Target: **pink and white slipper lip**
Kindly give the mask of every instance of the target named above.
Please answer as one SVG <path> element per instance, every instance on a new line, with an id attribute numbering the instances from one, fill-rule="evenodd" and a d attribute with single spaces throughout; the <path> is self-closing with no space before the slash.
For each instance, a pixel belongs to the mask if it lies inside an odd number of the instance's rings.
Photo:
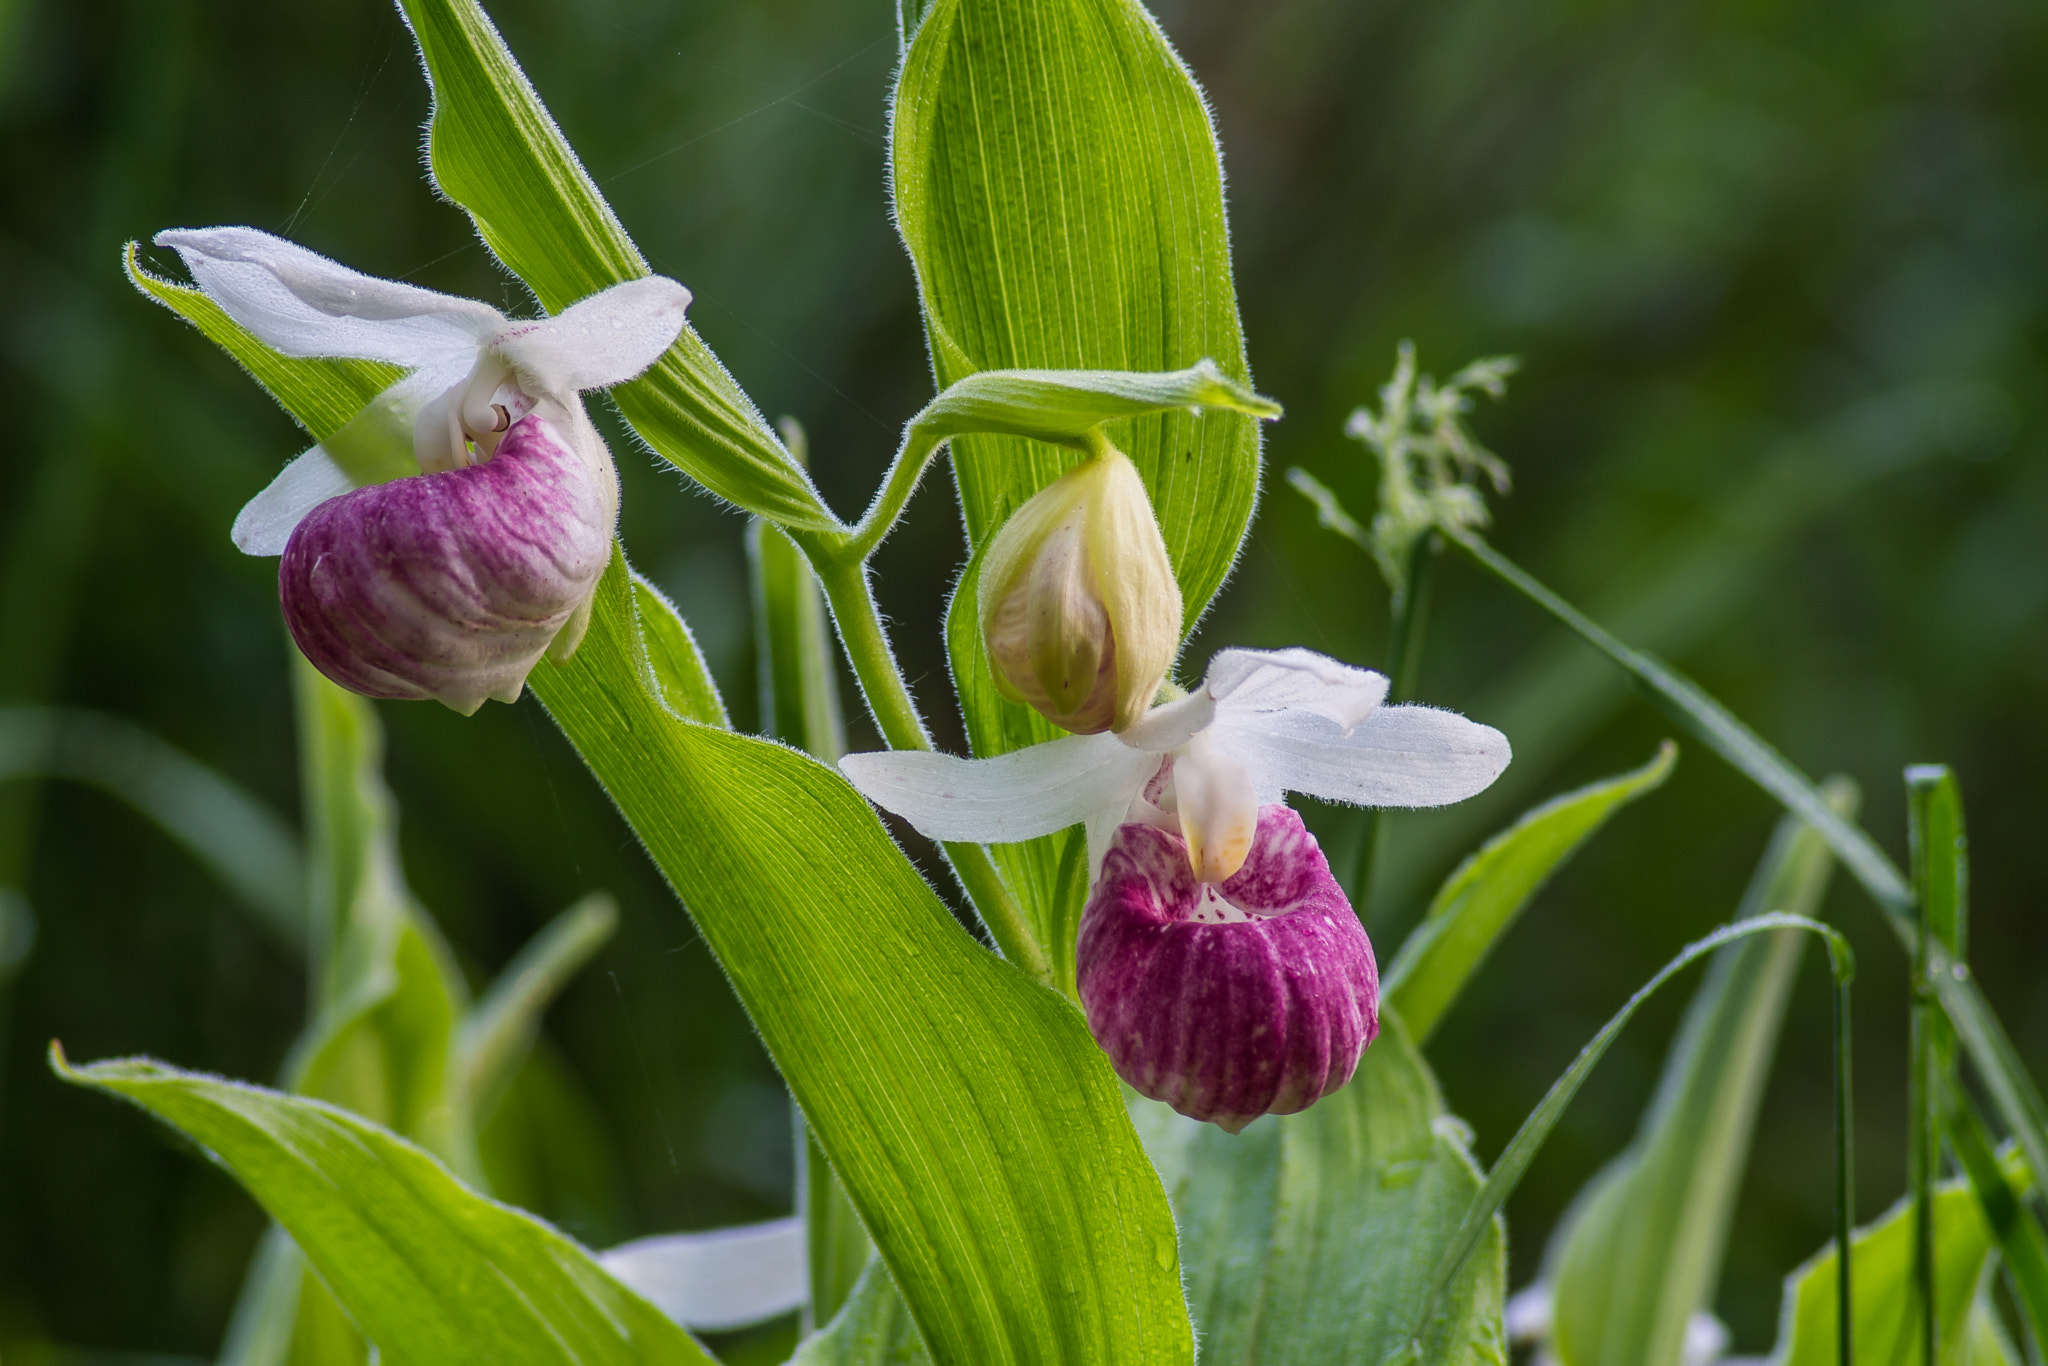
<path id="1" fill-rule="evenodd" d="M 1241 870 L 1219 884 L 1196 882 L 1180 835 L 1138 822 L 1118 828 L 1082 917 L 1078 946 L 1078 988 L 1091 1031 L 1121 1077 L 1140 1093 L 1235 1133 L 1261 1115 L 1295 1113 L 1347 1083 L 1378 1030 L 1379 982 L 1372 947 L 1315 841 L 1292 809 L 1275 803 L 1261 808 L 1252 848 Z"/>
<path id="2" fill-rule="evenodd" d="M 526 677 L 592 594 L 611 554 L 615 508 L 601 477 L 556 423 L 538 411 L 513 422 L 489 459 L 480 463 L 363 487 L 318 505 L 292 531 L 280 564 L 280 601 L 294 640 L 319 671 L 346 689 L 372 697 L 440 700 L 459 712 L 472 713 L 486 699 L 517 700 Z"/>

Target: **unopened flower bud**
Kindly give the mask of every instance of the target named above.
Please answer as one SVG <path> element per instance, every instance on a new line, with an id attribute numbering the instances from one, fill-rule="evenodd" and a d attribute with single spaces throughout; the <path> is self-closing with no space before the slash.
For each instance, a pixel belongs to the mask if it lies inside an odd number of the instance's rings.
<path id="1" fill-rule="evenodd" d="M 1379 983 L 1371 945 L 1314 840 L 1293 810 L 1278 804 L 1262 807 L 1249 856 L 1236 874 L 1219 884 L 1196 882 L 1182 838 L 1170 830 L 1133 822 L 1118 829 L 1083 914 L 1077 948 L 1078 989 L 1092 1033 L 1121 1077 L 1138 1092 L 1234 1133 L 1262 1114 L 1298 1112 L 1346 1083 L 1378 1029 Z"/>
<path id="2" fill-rule="evenodd" d="M 280 598 L 287 624 L 304 655 L 329 679 L 359 694 L 390 698 L 435 698 L 468 715 L 487 698 L 516 701 L 527 675 L 552 647 L 558 659 L 572 649 L 609 556 L 617 499 L 609 458 L 576 446 L 598 441 L 586 422 L 556 409 L 557 422 L 537 411 L 511 424 L 483 461 L 361 488 L 318 505 L 292 531 L 280 567 Z"/>
<path id="3" fill-rule="evenodd" d="M 998 686 L 1010 699 L 1028 704 L 1059 726 L 1081 734 L 1124 729 L 1145 712 L 1171 665 L 1179 644 L 1183 601 L 1141 476 L 1123 453 L 1107 447 L 1027 501 L 998 532 L 982 564 L 979 594 L 980 622 Z"/>

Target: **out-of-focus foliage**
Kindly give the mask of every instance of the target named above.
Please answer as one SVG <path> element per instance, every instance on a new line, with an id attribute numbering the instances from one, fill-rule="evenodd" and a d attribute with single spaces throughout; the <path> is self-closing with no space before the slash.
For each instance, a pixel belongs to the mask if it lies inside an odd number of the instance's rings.
<path id="1" fill-rule="evenodd" d="M 1682 1360 L 1688 1327 L 1715 1297 L 1734 1197 L 1749 1159 L 1757 1104 L 1776 1054 L 1785 1006 L 1806 946 L 1804 935 L 1786 930 L 1722 948 L 1693 997 L 1635 1141 L 1590 1181 L 1545 1257 L 1553 1294 L 1551 1350 L 1563 1361 L 1590 1366 L 1657 1366 Z M 1820 834 L 1790 814 L 1783 818 L 1751 882 L 1737 916 L 1775 909 L 1810 917 L 1824 896 L 1834 863 Z M 1853 818 L 1857 794 L 1839 784 L 1828 794 L 1836 809 Z"/>
<path id="2" fill-rule="evenodd" d="M 1412 336 L 1427 369 L 1512 351 L 1526 368 L 1476 425 L 1516 474 L 1493 540 L 1627 639 L 1670 656 L 1811 772 L 1847 771 L 1871 794 L 1865 823 L 1902 857 L 1901 763 L 1940 756 L 1960 772 L 1973 818 L 1973 962 L 2036 1067 L 2048 1051 L 2048 925 L 2039 920 L 2048 688 L 2048 252 L 2048 11 L 2035 0 L 1666 6 L 1616 1 L 1161 0 L 1160 20 L 1212 97 L 1228 172 L 1235 272 L 1255 383 L 1288 407 L 1266 448 L 1369 512 L 1374 470 L 1340 426 Z M 10 418 L 0 484 L 0 700 L 87 706 L 132 719 L 289 812 L 295 805 L 289 683 L 271 563 L 237 556 L 225 535 L 234 511 L 303 443 L 295 429 L 202 340 L 130 292 L 116 248 L 163 225 L 241 222 L 288 233 L 367 270 L 521 306 L 456 212 L 424 191 L 417 154 L 427 101 L 396 13 L 375 1 L 15 0 L 1 5 L 0 397 Z M 857 513 L 907 419 L 933 394 L 909 266 L 886 218 L 883 98 L 897 43 L 888 3 L 499 0 L 493 14 L 654 267 L 692 286 L 696 327 L 767 410 L 804 420 L 817 484 L 840 514 Z M 262 1219 L 226 1179 L 42 1072 L 49 1036 L 84 1058 L 142 1051 L 232 1076 L 277 1077 L 305 995 L 295 963 L 169 838 L 90 790 L 0 787 L 0 883 L 24 892 L 39 933 L 0 995 L 0 1356 L 33 1339 L 200 1356 L 214 1350 Z M 551 1204 L 568 1173 L 531 1173 L 539 1208 L 588 1243 L 786 1213 L 788 1105 L 717 968 L 569 749 L 530 701 L 464 722 L 436 706 L 383 705 L 411 881 L 480 985 L 563 904 L 596 885 L 619 895 L 621 934 L 547 1019 L 548 1084 L 588 1092 L 605 1123 L 581 1139 L 626 1174 L 615 1198 Z M 1493 1153 L 1595 1026 L 1680 943 L 1723 917 L 1777 812 L 1703 752 L 1564 871 L 1502 944 L 1430 1045 L 1448 1099 Z M 1439 580 L 1423 692 L 1507 732 L 1518 758 L 1496 790 L 1465 808 L 1395 818 L 1373 928 L 1406 926 L 1455 859 L 1536 799 L 1636 762 L 1667 730 L 1599 660 L 1462 566 Z M 1723 1311 L 1746 1349 L 1772 1340 L 1781 1275 L 1827 1236 L 1827 999 L 1811 981 L 1795 989 L 1781 1058 L 1731 1239 Z M 1383 664 L 1384 593 L 1369 562 L 1279 495 L 1195 646 L 1304 644 Z M 754 725 L 742 524 L 620 441 L 628 545 L 697 631 L 743 729 Z M 1631 1134 L 1680 1004 L 1675 994 L 1622 1037 L 1510 1207 L 1519 1255 L 1532 1255 L 1567 1196 Z M 937 698 L 946 665 L 934 628 L 963 547 L 943 481 L 933 480 L 879 564 L 909 676 Z M 1898 1191 L 1901 1021 L 1873 1008 L 1858 1023 L 1871 1070 L 1858 1076 L 1867 1209 Z M 1899 1000 L 1900 958 L 1866 909 L 1837 893 L 1871 1001 Z M 1335 812 L 1317 823 L 1336 854 L 1356 827 Z"/>

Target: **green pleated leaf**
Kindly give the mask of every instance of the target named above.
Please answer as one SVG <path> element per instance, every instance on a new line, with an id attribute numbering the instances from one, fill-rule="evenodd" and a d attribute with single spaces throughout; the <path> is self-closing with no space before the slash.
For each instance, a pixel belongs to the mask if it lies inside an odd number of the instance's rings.
<path id="1" fill-rule="evenodd" d="M 940 0 L 924 15 L 899 76 L 891 148 L 898 224 L 916 265 L 932 352 L 942 386 L 990 369 L 1173 371 L 1212 358 L 1234 382 L 1248 383 L 1230 265 L 1217 147 L 1201 95 L 1148 13 L 1130 0 Z M 1229 570 L 1256 497 L 1259 434 L 1249 415 L 1173 413 L 1137 419 L 1110 432 L 1146 476 L 1191 613 L 1199 613 Z M 997 437 L 962 441 L 955 460 L 970 535 L 977 544 L 1017 505 L 1061 472 L 1059 454 Z"/>
<path id="2" fill-rule="evenodd" d="M 713 1361 L 676 1325 L 602 1271 L 585 1250 L 539 1220 L 471 1192 L 425 1152 L 378 1126 L 333 1105 L 187 1072 L 145 1060 L 118 1060 L 72 1069 L 53 1046 L 51 1063 L 64 1079 L 128 1099 L 192 1138 L 233 1174 L 281 1224 L 389 1366 L 696 1366 Z"/>
<path id="3" fill-rule="evenodd" d="M 1422 922 L 1403 943 L 1383 981 L 1383 997 L 1407 1023 L 1417 1044 L 1425 1043 L 1446 1011 L 1500 938 L 1551 876 L 1619 809 L 1663 784 L 1676 761 L 1676 746 L 1667 741 L 1653 759 L 1641 768 L 1555 798 L 1530 811 L 1458 867 L 1435 896 Z"/>
<path id="4" fill-rule="evenodd" d="M 1126 1117 L 1113 1076 L 1075 1009 L 977 946 L 892 844 L 871 810 L 837 774 L 788 748 L 679 720 L 651 696 L 622 559 L 600 585 L 591 632 L 570 664 L 534 673 L 531 683 L 662 867 L 730 976 L 940 1363 L 1185 1363 L 1192 1355 L 1169 1208 Z"/>
<path id="5" fill-rule="evenodd" d="M 473 0 L 401 0 L 401 8 L 418 42 L 435 96 L 428 141 L 430 167 L 440 190 L 469 213 L 486 245 L 527 284 L 550 313 L 616 283 L 649 275 L 646 264 L 484 12 Z M 837 524 L 760 414 L 693 329 L 686 326 L 677 342 L 648 373 L 611 391 L 619 410 L 657 453 L 719 496 L 751 511 L 791 525 L 829 530 Z"/>
<path id="6" fill-rule="evenodd" d="M 1859 1230 L 1852 1240 L 1853 1342 L 1856 1366 L 1922 1366 L 1918 1303 L 1914 1285 L 1913 1220 L 1910 1201 L 1901 1201 L 1879 1220 Z M 1988 1366 L 1986 1334 L 1970 1322 L 1978 1310 L 1995 1243 L 1967 1183 L 1957 1180 L 1940 1185 L 1933 1200 L 1935 1233 L 1935 1300 L 1943 1366 Z M 1837 1327 L 1838 1258 L 1832 1245 L 1787 1278 L 1775 1366 L 1837 1366 L 1840 1357 Z M 2024 1177 L 2024 1167 L 2013 1161 L 2007 1175 L 2015 1181 Z"/>
<path id="7" fill-rule="evenodd" d="M 897 221 L 916 267 L 934 367 L 942 387 L 989 369 L 1176 371 L 1210 358 L 1233 385 L 1249 386 L 1231 271 L 1217 147 L 1200 92 L 1148 13 L 1132 0 L 939 0 L 905 17 L 917 25 L 897 85 L 891 149 Z M 1199 417 L 1178 409 L 1111 423 L 1106 434 L 1134 460 L 1152 497 L 1192 623 L 1228 574 L 1256 500 L 1260 440 L 1254 416 L 1221 410 Z M 971 546 L 979 548 L 1013 511 L 1079 456 L 1021 437 L 980 435 L 954 441 L 953 463 Z M 948 643 L 972 749 L 982 756 L 1007 752 L 1060 734 L 1034 712 L 997 694 L 974 632 L 971 578 L 949 613 Z M 1068 836 L 992 850 L 1054 960 L 1071 954 L 1066 927 L 1079 910 L 1061 872 Z"/>
<path id="8" fill-rule="evenodd" d="M 1434 1282 L 1432 1277 L 1482 1183 L 1463 1124 L 1446 1113 L 1435 1080 L 1393 1014 L 1382 1014 L 1383 1034 L 1367 1051 L 1351 1084 L 1301 1114 L 1258 1120 L 1237 1136 L 1187 1120 L 1148 1100 L 1132 1102 L 1180 1219 L 1188 1292 L 1206 1366 L 1375 1366 L 1406 1339 Z M 1507 1362 L 1503 1312 L 1506 1236 L 1495 1219 L 1440 1301 L 1425 1334 L 1425 1361 L 1444 1366 Z"/>
<path id="9" fill-rule="evenodd" d="M 1666 1061 L 1662 1080 L 1631 1149 L 1593 1179 L 1553 1250 L 1553 1351 L 1566 1366 L 1678 1366 L 1689 1319 L 1712 1305 L 1727 1230 L 1750 1149 L 1756 1111 L 1773 1060 L 1787 999 L 1804 950 L 1805 934 L 1784 930 L 1743 940 L 1718 950 Z M 1738 919 L 1773 910 L 1811 917 L 1825 894 L 1834 861 L 1824 840 L 1796 817 L 1785 816 L 1751 883 Z M 1828 792 L 1838 811 L 1854 814 L 1854 787 L 1838 782 Z"/>

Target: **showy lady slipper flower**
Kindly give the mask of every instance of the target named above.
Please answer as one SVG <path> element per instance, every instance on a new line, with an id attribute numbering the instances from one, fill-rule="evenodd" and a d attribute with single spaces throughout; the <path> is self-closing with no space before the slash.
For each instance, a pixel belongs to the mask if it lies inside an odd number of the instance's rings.
<path id="1" fill-rule="evenodd" d="M 1278 804 L 1262 807 L 1248 859 L 1221 884 L 1196 881 L 1177 833 L 1134 821 L 1117 830 L 1083 915 L 1078 940 L 1078 988 L 1092 1032 L 1134 1090 L 1235 1133 L 1261 1114 L 1298 1112 L 1350 1080 L 1364 1048 L 1378 1035 L 1379 980 L 1370 941 L 1298 814 Z"/>
<path id="2" fill-rule="evenodd" d="M 1282 803 L 1290 791 L 1363 806 L 1431 807 L 1461 800 L 1486 788 L 1510 761 L 1501 733 L 1448 712 L 1421 706 L 1384 706 L 1386 679 L 1306 650 L 1218 652 L 1196 693 L 1156 707 L 1119 733 L 1070 736 L 981 761 L 913 751 L 849 755 L 840 766 L 862 793 L 936 840 L 993 843 L 1022 841 L 1085 822 L 1094 877 L 1077 944 L 1078 989 L 1093 1033 L 1127 1083 L 1185 1113 L 1236 1130 L 1261 1113 L 1297 1111 L 1346 1081 L 1377 1030 L 1378 980 L 1370 943 L 1300 819 Z"/>
<path id="3" fill-rule="evenodd" d="M 1093 455 L 1027 501 L 999 530 L 984 559 L 979 584 L 979 618 L 998 688 L 1013 701 L 1025 702 L 1064 730 L 1089 734 L 1128 727 L 1145 712 L 1171 666 L 1181 633 L 1182 601 L 1166 547 L 1141 478 L 1130 459 L 1105 441 Z"/>
<path id="4" fill-rule="evenodd" d="M 280 600 L 288 626 L 307 658 L 334 682 L 368 696 L 436 699 L 467 715 L 489 698 L 514 701 L 543 654 L 565 660 L 580 641 L 610 548 L 619 502 L 617 471 L 578 394 L 632 379 L 659 358 L 680 333 L 690 293 L 675 281 L 653 276 L 612 287 L 544 320 L 511 320 L 488 305 L 354 272 L 297 245 L 255 230 L 232 227 L 164 232 L 154 240 L 179 252 L 202 291 L 257 338 L 286 356 L 369 359 L 399 365 L 411 372 L 336 433 L 292 462 L 235 520 L 233 539 L 249 555 L 281 555 Z"/>

